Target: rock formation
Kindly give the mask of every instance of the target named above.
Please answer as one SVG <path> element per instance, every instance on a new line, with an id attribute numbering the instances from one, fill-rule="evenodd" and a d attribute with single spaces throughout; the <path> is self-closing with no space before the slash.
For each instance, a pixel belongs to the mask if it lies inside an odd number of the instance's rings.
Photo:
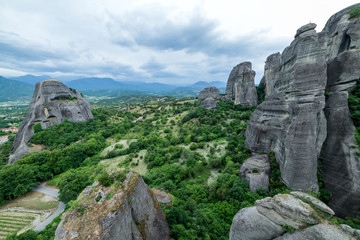
<path id="1" fill-rule="evenodd" d="M 287 186 L 293 190 L 312 191 L 318 191 L 317 172 L 319 155 L 321 155 L 322 169 L 326 188 L 331 192 L 331 200 L 329 204 L 339 216 L 354 215 L 360 211 L 360 171 L 359 158 L 355 153 L 358 149 L 354 136 L 354 127 L 350 117 L 347 99 L 348 93 L 353 90 L 360 75 L 360 18 L 349 19 L 348 11 L 354 7 L 360 7 L 358 3 L 337 13 L 330 18 L 322 32 L 316 34 L 315 29 L 316 25 L 311 23 L 299 28 L 292 43 L 282 53 L 269 56 L 265 69 L 264 82 L 266 86 L 267 96 L 264 102 L 260 104 L 253 114 L 246 130 L 246 145 L 252 152 L 265 152 L 274 151 L 281 170 L 282 179 Z"/>
<path id="2" fill-rule="evenodd" d="M 256 193 L 257 189 L 261 188 L 267 191 L 269 190 L 269 184 L 270 166 L 270 162 L 268 156 L 264 154 L 265 155 L 260 155 L 254 156 L 246 160 L 244 164 L 243 163 L 240 169 L 240 176 L 241 178 L 245 178 L 250 187 L 250 190 L 255 193 Z"/>
<path id="3" fill-rule="evenodd" d="M 240 104 L 246 107 L 252 106 L 257 104 L 257 94 L 254 82 L 255 75 L 255 71 L 252 70 L 251 62 L 243 62 L 234 67 L 229 76 L 227 83 L 226 90 L 226 94 L 230 99 L 234 99 L 234 104 Z"/>
<path id="4" fill-rule="evenodd" d="M 62 219 L 55 233 L 55 240 L 69 240 L 79 236 L 83 239 L 122 240 L 162 240 L 169 239 L 169 229 L 164 214 L 159 205 L 154 194 L 151 190 L 144 182 L 138 173 L 129 172 L 122 187 L 116 186 L 117 182 L 112 185 L 115 187 L 105 187 L 96 182 L 91 186 L 87 186 L 77 199 L 77 205 L 72 207 L 72 210 L 63 214 Z"/>
<path id="5" fill-rule="evenodd" d="M 37 83 L 34 92 L 30 107 L 29 113 L 22 123 L 19 129 L 19 132 L 16 136 L 13 145 L 13 151 L 9 159 L 9 165 L 31 151 L 27 145 L 28 142 L 34 134 L 33 126 L 36 124 L 40 124 L 43 129 L 53 125 L 61 123 L 65 118 L 72 122 L 85 121 L 93 117 L 91 110 L 91 106 L 83 97 L 80 93 L 74 90 L 71 90 L 59 81 L 50 79 Z"/>
<path id="6" fill-rule="evenodd" d="M 215 87 L 207 87 L 200 91 L 199 95 L 198 96 L 198 101 L 200 101 L 200 105 L 207 109 L 216 109 L 217 107 L 217 101 L 219 101 L 221 97 L 221 96 L 218 89 Z"/>
<path id="7" fill-rule="evenodd" d="M 281 62 L 281 54 L 278 52 L 267 57 L 265 64 L 264 71 L 264 75 L 262 81 L 264 83 L 265 87 L 265 94 L 266 96 L 270 94 L 272 91 L 274 87 L 275 81 L 275 72 L 276 74 L 279 70 L 279 69 Z"/>
<path id="8" fill-rule="evenodd" d="M 340 239 L 358 239 L 360 236 L 360 230 L 356 230 L 346 225 L 339 226 L 328 220 L 335 212 L 319 200 L 307 194 L 300 192 L 292 192 L 289 194 L 279 194 L 273 197 L 269 197 L 256 201 L 256 206 L 244 208 L 237 213 L 233 220 L 229 236 L 229 240 L 254 240 L 287 239 L 292 240 L 299 239 L 331 239 L 335 240 Z"/>
<path id="9" fill-rule="evenodd" d="M 206 99 L 207 98 L 220 99 L 220 95 L 219 90 L 215 87 L 207 87 L 200 91 L 199 96 L 198 94 L 198 99 L 200 102 Z"/>
<path id="10" fill-rule="evenodd" d="M 327 120 L 327 137 L 323 145 L 321 152 L 322 171 L 324 176 L 325 186 L 330 192 L 332 197 L 329 204 L 339 216 L 356 216 L 360 209 L 360 167 L 359 163 L 360 159 L 356 152 L 359 151 L 354 135 L 354 126 L 350 117 L 348 105 L 348 93 L 352 91 L 356 85 L 356 80 L 360 78 L 360 18 L 354 19 L 350 19 L 347 13 L 354 5 L 334 15 L 330 18 L 321 34 L 328 61 L 327 74 L 327 83 L 326 90 L 327 94 L 326 105 L 324 110 Z M 360 7 L 360 3 L 356 5 Z"/>
<path id="11" fill-rule="evenodd" d="M 304 191 L 309 190 L 318 191 L 317 174 L 317 160 L 320 153 L 321 147 L 326 135 L 326 122 L 323 110 L 325 103 L 324 93 L 326 82 L 326 66 L 325 57 L 318 42 L 318 38 L 313 25 L 306 27 L 302 27 L 302 33 L 296 35 L 295 39 L 290 46 L 285 49 L 281 56 L 281 67 L 274 73 L 276 81 L 272 90 L 263 103 L 261 103 L 252 115 L 246 131 L 246 145 L 252 152 L 265 152 L 274 151 L 281 170 L 283 180 L 289 188 Z"/>

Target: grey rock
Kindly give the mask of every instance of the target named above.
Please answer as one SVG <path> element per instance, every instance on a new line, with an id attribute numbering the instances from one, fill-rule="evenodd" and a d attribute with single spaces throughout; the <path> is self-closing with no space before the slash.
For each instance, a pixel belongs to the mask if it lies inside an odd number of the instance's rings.
<path id="1" fill-rule="evenodd" d="M 246 146 L 253 152 L 264 152 L 275 151 L 276 160 L 279 164 L 283 181 L 290 189 L 295 190 L 305 191 L 309 190 L 314 191 L 318 191 L 317 174 L 317 160 L 320 153 L 321 147 L 326 135 L 326 120 L 323 111 L 325 104 L 324 90 L 326 83 L 326 65 L 325 56 L 319 44 L 317 34 L 313 29 L 302 33 L 285 49 L 281 55 L 281 63 L 278 71 L 274 70 L 274 76 L 271 78 L 275 80 L 271 93 L 266 97 L 264 102 L 259 105 L 252 115 L 246 130 Z"/>
<path id="2" fill-rule="evenodd" d="M 263 215 L 258 212 L 255 207 L 249 207 L 241 210 L 236 214 L 232 222 L 229 236 L 229 240 L 257 240 L 262 239 L 266 240 L 269 239 L 269 240 L 279 236 L 283 233 L 282 227 L 276 224 Z"/>
<path id="3" fill-rule="evenodd" d="M 302 199 L 304 199 L 308 201 L 312 204 L 318 209 L 331 215 L 335 215 L 335 212 L 325 204 L 323 202 L 316 198 L 310 195 L 306 194 L 302 192 L 294 191 L 290 193 L 290 194 L 297 198 Z"/>
<path id="4" fill-rule="evenodd" d="M 265 64 L 264 71 L 264 75 L 262 81 L 265 86 L 265 95 L 267 96 L 273 91 L 276 80 L 275 75 L 279 72 L 281 63 L 281 55 L 278 51 L 278 53 L 271 54 L 271 55 L 267 57 Z"/>
<path id="5" fill-rule="evenodd" d="M 348 10 L 356 6 L 360 7 L 360 4 L 356 4 L 345 9 L 333 15 L 326 24 L 323 33 L 324 37 L 323 44 L 326 51 L 328 62 L 327 74 L 328 78 L 326 89 L 327 95 L 326 106 L 324 110 L 327 121 L 327 137 L 322 147 L 321 154 L 322 170 L 326 188 L 330 191 L 331 195 L 329 205 L 340 217 L 351 216 L 355 217 L 360 210 L 360 204 L 358 200 L 360 197 L 360 172 L 359 157 L 355 154 L 359 150 L 354 135 L 354 126 L 351 119 L 348 104 L 348 94 L 356 87 L 356 80 L 360 78 L 360 21 L 349 20 Z M 348 49 L 353 46 L 355 49 Z"/>
<path id="6" fill-rule="evenodd" d="M 227 82 L 226 91 L 226 95 L 230 98 L 234 99 L 234 104 L 240 104 L 247 107 L 257 105 L 257 94 L 254 82 L 255 75 L 255 71 L 252 70 L 251 62 L 243 62 L 234 67 L 230 74 Z"/>
<path id="7" fill-rule="evenodd" d="M 20 126 L 19 131 L 14 140 L 12 153 L 10 156 L 8 164 L 11 164 L 24 155 L 31 152 L 27 144 L 28 142 L 34 134 L 32 126 L 40 122 L 43 129 L 53 125 L 61 123 L 65 118 L 72 122 L 85 121 L 94 117 L 91 111 L 91 106 L 79 92 L 72 91 L 62 83 L 56 80 L 52 80 L 47 80 L 37 83 L 34 92 L 32 100 L 30 104 L 30 109 L 29 113 Z M 73 101 L 62 101 L 61 98 L 77 98 Z"/>
<path id="8" fill-rule="evenodd" d="M 210 97 L 206 98 L 206 99 L 202 101 L 200 105 L 207 109 L 216 109 L 217 107 L 217 102 L 214 98 Z"/>
<path id="9" fill-rule="evenodd" d="M 245 178 L 250 187 L 250 190 L 255 193 L 257 189 L 262 188 L 268 191 L 269 189 L 270 161 L 267 155 L 257 155 L 247 159 L 240 169 L 240 176 L 241 178 Z"/>
<path id="10" fill-rule="evenodd" d="M 260 240 L 275 239 L 279 240 L 326 239 L 332 240 L 339 239 L 357 239 L 356 230 L 346 225 L 340 227 L 327 220 L 326 215 L 319 213 L 307 203 L 302 201 L 302 199 L 310 199 L 318 205 L 326 205 L 322 203 L 313 200 L 311 196 L 305 193 L 298 192 L 294 194 L 298 197 L 288 194 L 279 194 L 273 197 L 269 197 L 256 201 L 256 206 L 244 208 L 237 213 L 233 220 L 229 235 L 230 240 L 237 239 L 253 239 Z M 285 229 L 289 227 L 294 228 L 295 232 L 291 234 L 285 233 Z"/>
<path id="11" fill-rule="evenodd" d="M 309 23 L 299 28 L 296 33 L 294 37 L 295 38 L 299 36 L 299 35 L 308 31 L 314 30 L 315 29 L 317 25 L 314 23 Z"/>
<path id="12" fill-rule="evenodd" d="M 55 240 L 68 240 L 71 236 L 71 232 L 75 232 L 84 239 L 119 240 L 162 240 L 169 239 L 169 229 L 164 214 L 159 206 L 155 196 L 151 190 L 144 182 L 139 174 L 130 172 L 127 176 L 124 185 L 124 190 L 119 189 L 114 193 L 113 197 L 104 201 L 101 206 L 90 204 L 95 201 L 98 190 L 88 195 L 89 191 L 81 193 L 77 201 L 82 205 L 86 207 L 86 211 L 82 214 L 78 214 L 77 209 L 65 213 L 55 235 Z M 106 192 L 111 189 L 101 186 L 97 186 Z"/>
<path id="13" fill-rule="evenodd" d="M 199 95 L 198 96 L 198 100 L 201 101 L 205 100 L 205 99 L 210 97 L 214 99 L 218 99 L 220 98 L 220 94 L 218 89 L 215 87 L 207 87 L 200 91 Z"/>
<path id="14" fill-rule="evenodd" d="M 354 235 L 346 233 L 346 232 L 342 230 L 339 226 L 326 223 L 328 224 L 318 224 L 307 228 L 301 231 L 297 231 L 293 234 L 287 233 L 280 237 L 274 239 L 279 240 L 297 240 L 312 239 L 317 240 L 315 239 L 336 240 L 344 239 L 349 240 L 353 240 L 357 239 Z"/>

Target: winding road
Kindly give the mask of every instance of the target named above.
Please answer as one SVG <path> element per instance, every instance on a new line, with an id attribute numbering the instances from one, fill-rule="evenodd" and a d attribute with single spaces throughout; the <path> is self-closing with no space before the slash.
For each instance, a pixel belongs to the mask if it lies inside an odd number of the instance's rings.
<path id="1" fill-rule="evenodd" d="M 41 231 L 58 216 L 65 210 L 65 204 L 62 202 L 61 201 L 56 211 L 49 217 L 47 219 L 36 226 L 35 231 Z M 34 188 L 34 191 L 40 192 L 46 195 L 52 196 L 53 197 L 58 198 L 58 194 L 59 196 L 58 190 L 53 189 L 49 188 L 39 185 Z"/>

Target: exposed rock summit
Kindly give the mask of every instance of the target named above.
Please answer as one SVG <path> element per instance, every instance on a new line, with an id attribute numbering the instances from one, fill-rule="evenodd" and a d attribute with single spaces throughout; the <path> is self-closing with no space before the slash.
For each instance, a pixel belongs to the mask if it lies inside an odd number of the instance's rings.
<path id="1" fill-rule="evenodd" d="M 79 236 L 83 239 L 120 240 L 164 240 L 169 239 L 169 229 L 164 214 L 159 205 L 155 195 L 151 190 L 144 182 L 138 173 L 129 172 L 122 187 L 106 187 L 102 186 L 97 182 L 83 190 L 77 200 L 78 204 L 70 211 L 63 214 L 62 219 L 55 233 L 55 240 L 69 240 Z"/>
<path id="2" fill-rule="evenodd" d="M 32 100 L 30 104 L 30 109 L 29 113 L 22 123 L 19 129 L 19 132 L 16 136 L 13 145 L 13 151 L 9 159 L 9 165 L 31 151 L 27 145 L 28 142 L 34 134 L 33 126 L 36 124 L 40 124 L 43 129 L 53 125 L 61 123 L 65 118 L 72 122 L 85 121 L 94 117 L 91 111 L 91 106 L 80 93 L 74 90 L 71 90 L 62 83 L 56 80 L 50 79 L 37 83 L 34 92 Z"/>
<path id="3" fill-rule="evenodd" d="M 243 62 L 234 67 L 229 76 L 227 83 L 226 90 L 226 94 L 230 99 L 234 99 L 234 104 L 240 104 L 246 107 L 253 106 L 257 104 L 257 94 L 254 82 L 255 75 L 255 71 L 252 70 L 252 66 L 251 62 Z"/>

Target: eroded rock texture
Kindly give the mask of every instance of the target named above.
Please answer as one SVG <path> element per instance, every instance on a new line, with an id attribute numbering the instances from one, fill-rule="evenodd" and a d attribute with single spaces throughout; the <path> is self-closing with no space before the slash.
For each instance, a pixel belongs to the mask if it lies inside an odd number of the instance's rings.
<path id="1" fill-rule="evenodd" d="M 36 124 L 40 123 L 43 129 L 50 126 L 61 123 L 66 118 L 71 122 L 85 121 L 92 118 L 91 105 L 82 97 L 80 93 L 74 90 L 72 91 L 62 83 L 56 80 L 46 80 L 36 84 L 32 100 L 30 104 L 30 109 L 29 113 L 22 123 L 19 129 L 19 132 L 16 136 L 13 145 L 13 151 L 9 159 L 9 165 L 31 151 L 27 145 L 28 142 L 34 134 L 33 127 Z"/>
<path id="2" fill-rule="evenodd" d="M 348 106 L 348 94 L 356 87 L 356 80 L 360 78 L 360 17 L 349 19 L 348 11 L 355 7 L 360 7 L 360 3 L 345 9 L 333 15 L 328 21 L 322 32 L 316 33 L 314 29 L 316 25 L 311 23 L 299 28 L 291 45 L 283 51 L 282 55 L 276 54 L 269 56 L 265 68 L 264 80 L 267 96 L 264 101 L 253 113 L 246 132 L 246 146 L 254 152 L 265 152 L 274 151 L 281 170 L 282 178 L 286 185 L 293 190 L 317 190 L 317 158 L 321 155 L 322 172 L 324 176 L 325 186 L 331 193 L 331 199 L 329 204 L 339 216 L 356 215 L 360 210 L 360 169 L 359 158 L 355 153 L 359 150 L 354 137 L 354 128 Z M 276 60 L 280 56 L 280 63 Z"/>
<path id="3" fill-rule="evenodd" d="M 317 160 L 320 153 L 321 147 L 326 135 L 326 122 L 323 110 L 325 103 L 324 93 L 326 82 L 326 66 L 325 55 L 321 49 L 317 34 L 312 26 L 302 27 L 295 39 L 281 54 L 281 63 L 279 68 L 273 68 L 272 75 L 273 87 L 269 94 L 252 115 L 246 131 L 246 145 L 252 152 L 265 152 L 274 151 L 281 170 L 283 180 L 288 187 L 292 189 L 305 191 L 309 190 L 318 191 L 317 172 Z"/>
<path id="4" fill-rule="evenodd" d="M 91 186 L 87 186 L 77 199 L 78 206 L 62 215 L 62 220 L 57 229 L 55 235 L 55 240 L 69 240 L 79 235 L 81 239 L 122 240 L 164 240 L 169 239 L 169 229 L 164 214 L 159 205 L 155 195 L 145 183 L 139 174 L 130 172 L 128 173 L 125 181 L 122 187 L 105 187 L 96 182 Z"/>
<path id="5" fill-rule="evenodd" d="M 210 97 L 215 99 L 219 99 L 220 98 L 220 94 L 218 89 L 215 87 L 207 87 L 200 91 L 200 92 L 198 96 L 198 100 L 201 101 L 205 100 L 205 99 Z"/>
<path id="6" fill-rule="evenodd" d="M 352 91 L 356 85 L 356 80 L 360 78 L 360 19 L 350 19 L 347 13 L 354 5 L 332 16 L 327 23 L 321 34 L 324 50 L 325 48 L 328 62 L 327 73 L 327 82 L 326 91 L 327 93 L 326 106 L 324 110 L 327 120 L 327 137 L 321 151 L 322 170 L 325 182 L 325 187 L 331 192 L 331 199 L 329 204 L 339 216 L 356 216 L 360 209 L 360 159 L 355 153 L 359 151 L 354 135 L 354 126 L 350 116 L 348 105 L 348 93 Z"/>
<path id="7" fill-rule="evenodd" d="M 233 68 L 228 79 L 226 89 L 226 94 L 229 98 L 233 98 L 235 104 L 240 104 L 247 107 L 252 106 L 257 104 L 257 94 L 254 82 L 255 75 L 255 71 L 252 70 L 251 62 L 243 62 Z"/>
<path id="8" fill-rule="evenodd" d="M 245 178 L 252 192 L 256 193 L 259 188 L 261 188 L 267 191 L 269 190 L 269 184 L 270 166 L 270 162 L 268 156 L 264 154 L 265 155 L 257 155 L 247 159 L 240 169 L 240 176 L 241 178 Z"/>
<path id="9" fill-rule="evenodd" d="M 299 192 L 291 192 L 291 194 L 279 194 L 273 197 L 269 197 L 256 201 L 256 206 L 244 208 L 237 213 L 233 220 L 230 231 L 229 240 L 255 240 L 286 239 L 325 239 L 329 240 L 346 239 L 356 240 L 360 235 L 360 231 L 352 228 L 346 225 L 338 226 L 327 220 L 335 213 L 329 207 L 319 200 L 305 193 Z M 287 228 L 295 230 L 293 233 L 286 233 Z"/>

